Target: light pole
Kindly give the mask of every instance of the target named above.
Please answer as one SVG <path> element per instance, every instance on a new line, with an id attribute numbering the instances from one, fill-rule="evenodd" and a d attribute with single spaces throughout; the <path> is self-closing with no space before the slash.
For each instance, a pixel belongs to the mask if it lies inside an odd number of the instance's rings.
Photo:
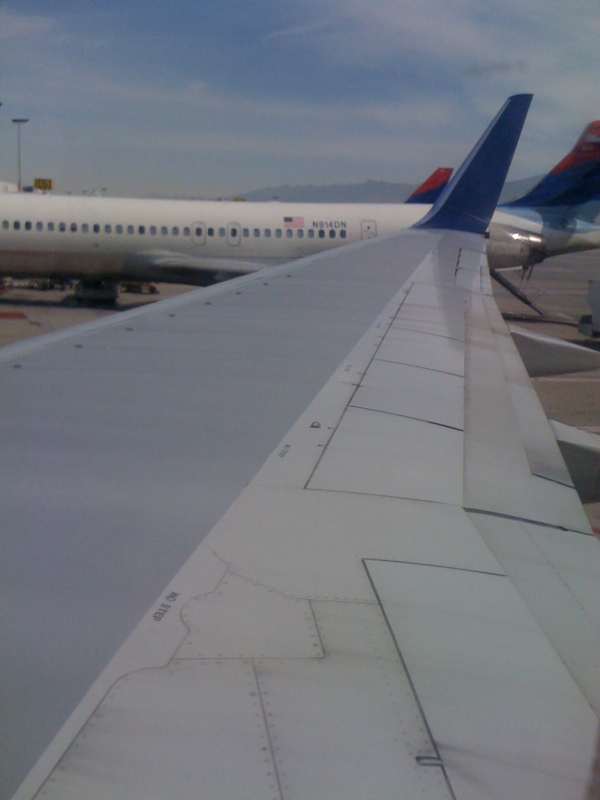
<path id="1" fill-rule="evenodd" d="M 16 118 L 11 121 L 17 125 L 17 162 L 18 184 L 18 190 L 20 193 L 22 189 L 21 168 L 21 126 L 30 120 L 26 118 Z"/>

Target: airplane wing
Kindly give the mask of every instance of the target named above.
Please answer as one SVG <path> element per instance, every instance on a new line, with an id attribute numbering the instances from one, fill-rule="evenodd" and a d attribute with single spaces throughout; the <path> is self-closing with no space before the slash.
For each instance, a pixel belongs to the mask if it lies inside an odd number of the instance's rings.
<path id="1" fill-rule="evenodd" d="M 183 283 L 191 285 L 205 285 L 234 276 L 242 275 L 257 271 L 271 265 L 274 261 L 268 258 L 260 259 L 239 259 L 196 256 L 160 250 L 161 251 L 143 251 L 127 256 L 123 262 L 120 274 L 129 280 L 150 280 L 173 283 Z"/>
<path id="2" fill-rule="evenodd" d="M 2 586 L 7 634 L 2 694 L 11 724 L 3 740 L 1 773 L 16 782 L 29 767 L 20 748 L 35 735 L 29 758 L 51 741 L 16 794 L 16 798 L 386 798 L 592 798 L 600 698 L 599 550 L 530 381 L 492 297 L 483 237 L 530 99 L 519 96 L 510 100 L 422 226 L 387 240 L 372 240 L 83 327 L 1 350 L 5 529 Z M 470 190 L 485 171 L 490 193 L 473 204 Z M 123 645 L 88 690 L 98 667 L 124 638 Z M 63 728 L 52 739 L 49 720 Z M 162 580 L 164 592 L 148 596 Z"/>

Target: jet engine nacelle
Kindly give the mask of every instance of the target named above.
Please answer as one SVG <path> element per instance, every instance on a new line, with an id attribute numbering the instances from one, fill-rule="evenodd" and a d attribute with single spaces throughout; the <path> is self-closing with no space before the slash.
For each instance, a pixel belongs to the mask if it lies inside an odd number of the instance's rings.
<path id="1" fill-rule="evenodd" d="M 490 267 L 494 269 L 499 269 L 513 267 L 520 267 L 527 268 L 544 260 L 547 256 L 546 241 L 542 236 L 509 228 L 496 224 L 491 224 L 489 228 L 489 236 L 487 244 L 487 254 Z"/>

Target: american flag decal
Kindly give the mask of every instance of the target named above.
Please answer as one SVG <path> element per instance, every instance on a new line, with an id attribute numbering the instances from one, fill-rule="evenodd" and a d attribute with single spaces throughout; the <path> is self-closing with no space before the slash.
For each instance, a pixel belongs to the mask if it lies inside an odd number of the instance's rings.
<path id="1" fill-rule="evenodd" d="M 284 228 L 300 228 L 304 227 L 304 217 L 298 216 L 285 216 L 284 219 Z"/>

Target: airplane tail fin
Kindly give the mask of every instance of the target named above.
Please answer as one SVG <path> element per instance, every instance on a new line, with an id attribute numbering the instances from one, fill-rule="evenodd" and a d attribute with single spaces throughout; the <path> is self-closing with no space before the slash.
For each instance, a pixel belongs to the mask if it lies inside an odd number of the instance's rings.
<path id="1" fill-rule="evenodd" d="M 439 167 L 407 198 L 406 203 L 411 204 L 433 204 L 449 181 L 453 171 L 452 168 L 445 168 Z"/>
<path id="2" fill-rule="evenodd" d="M 486 231 L 497 204 L 533 96 L 522 94 L 509 98 L 461 166 L 442 192 L 427 215 L 413 227 L 418 229 L 427 228 L 456 230 L 483 235 Z"/>
<path id="3" fill-rule="evenodd" d="M 569 154 L 563 159 L 539 182 L 531 190 L 521 197 L 502 205 L 512 208 L 527 207 L 539 208 L 552 207 L 574 207 L 600 198 L 600 121 L 593 121 L 587 126 Z"/>

